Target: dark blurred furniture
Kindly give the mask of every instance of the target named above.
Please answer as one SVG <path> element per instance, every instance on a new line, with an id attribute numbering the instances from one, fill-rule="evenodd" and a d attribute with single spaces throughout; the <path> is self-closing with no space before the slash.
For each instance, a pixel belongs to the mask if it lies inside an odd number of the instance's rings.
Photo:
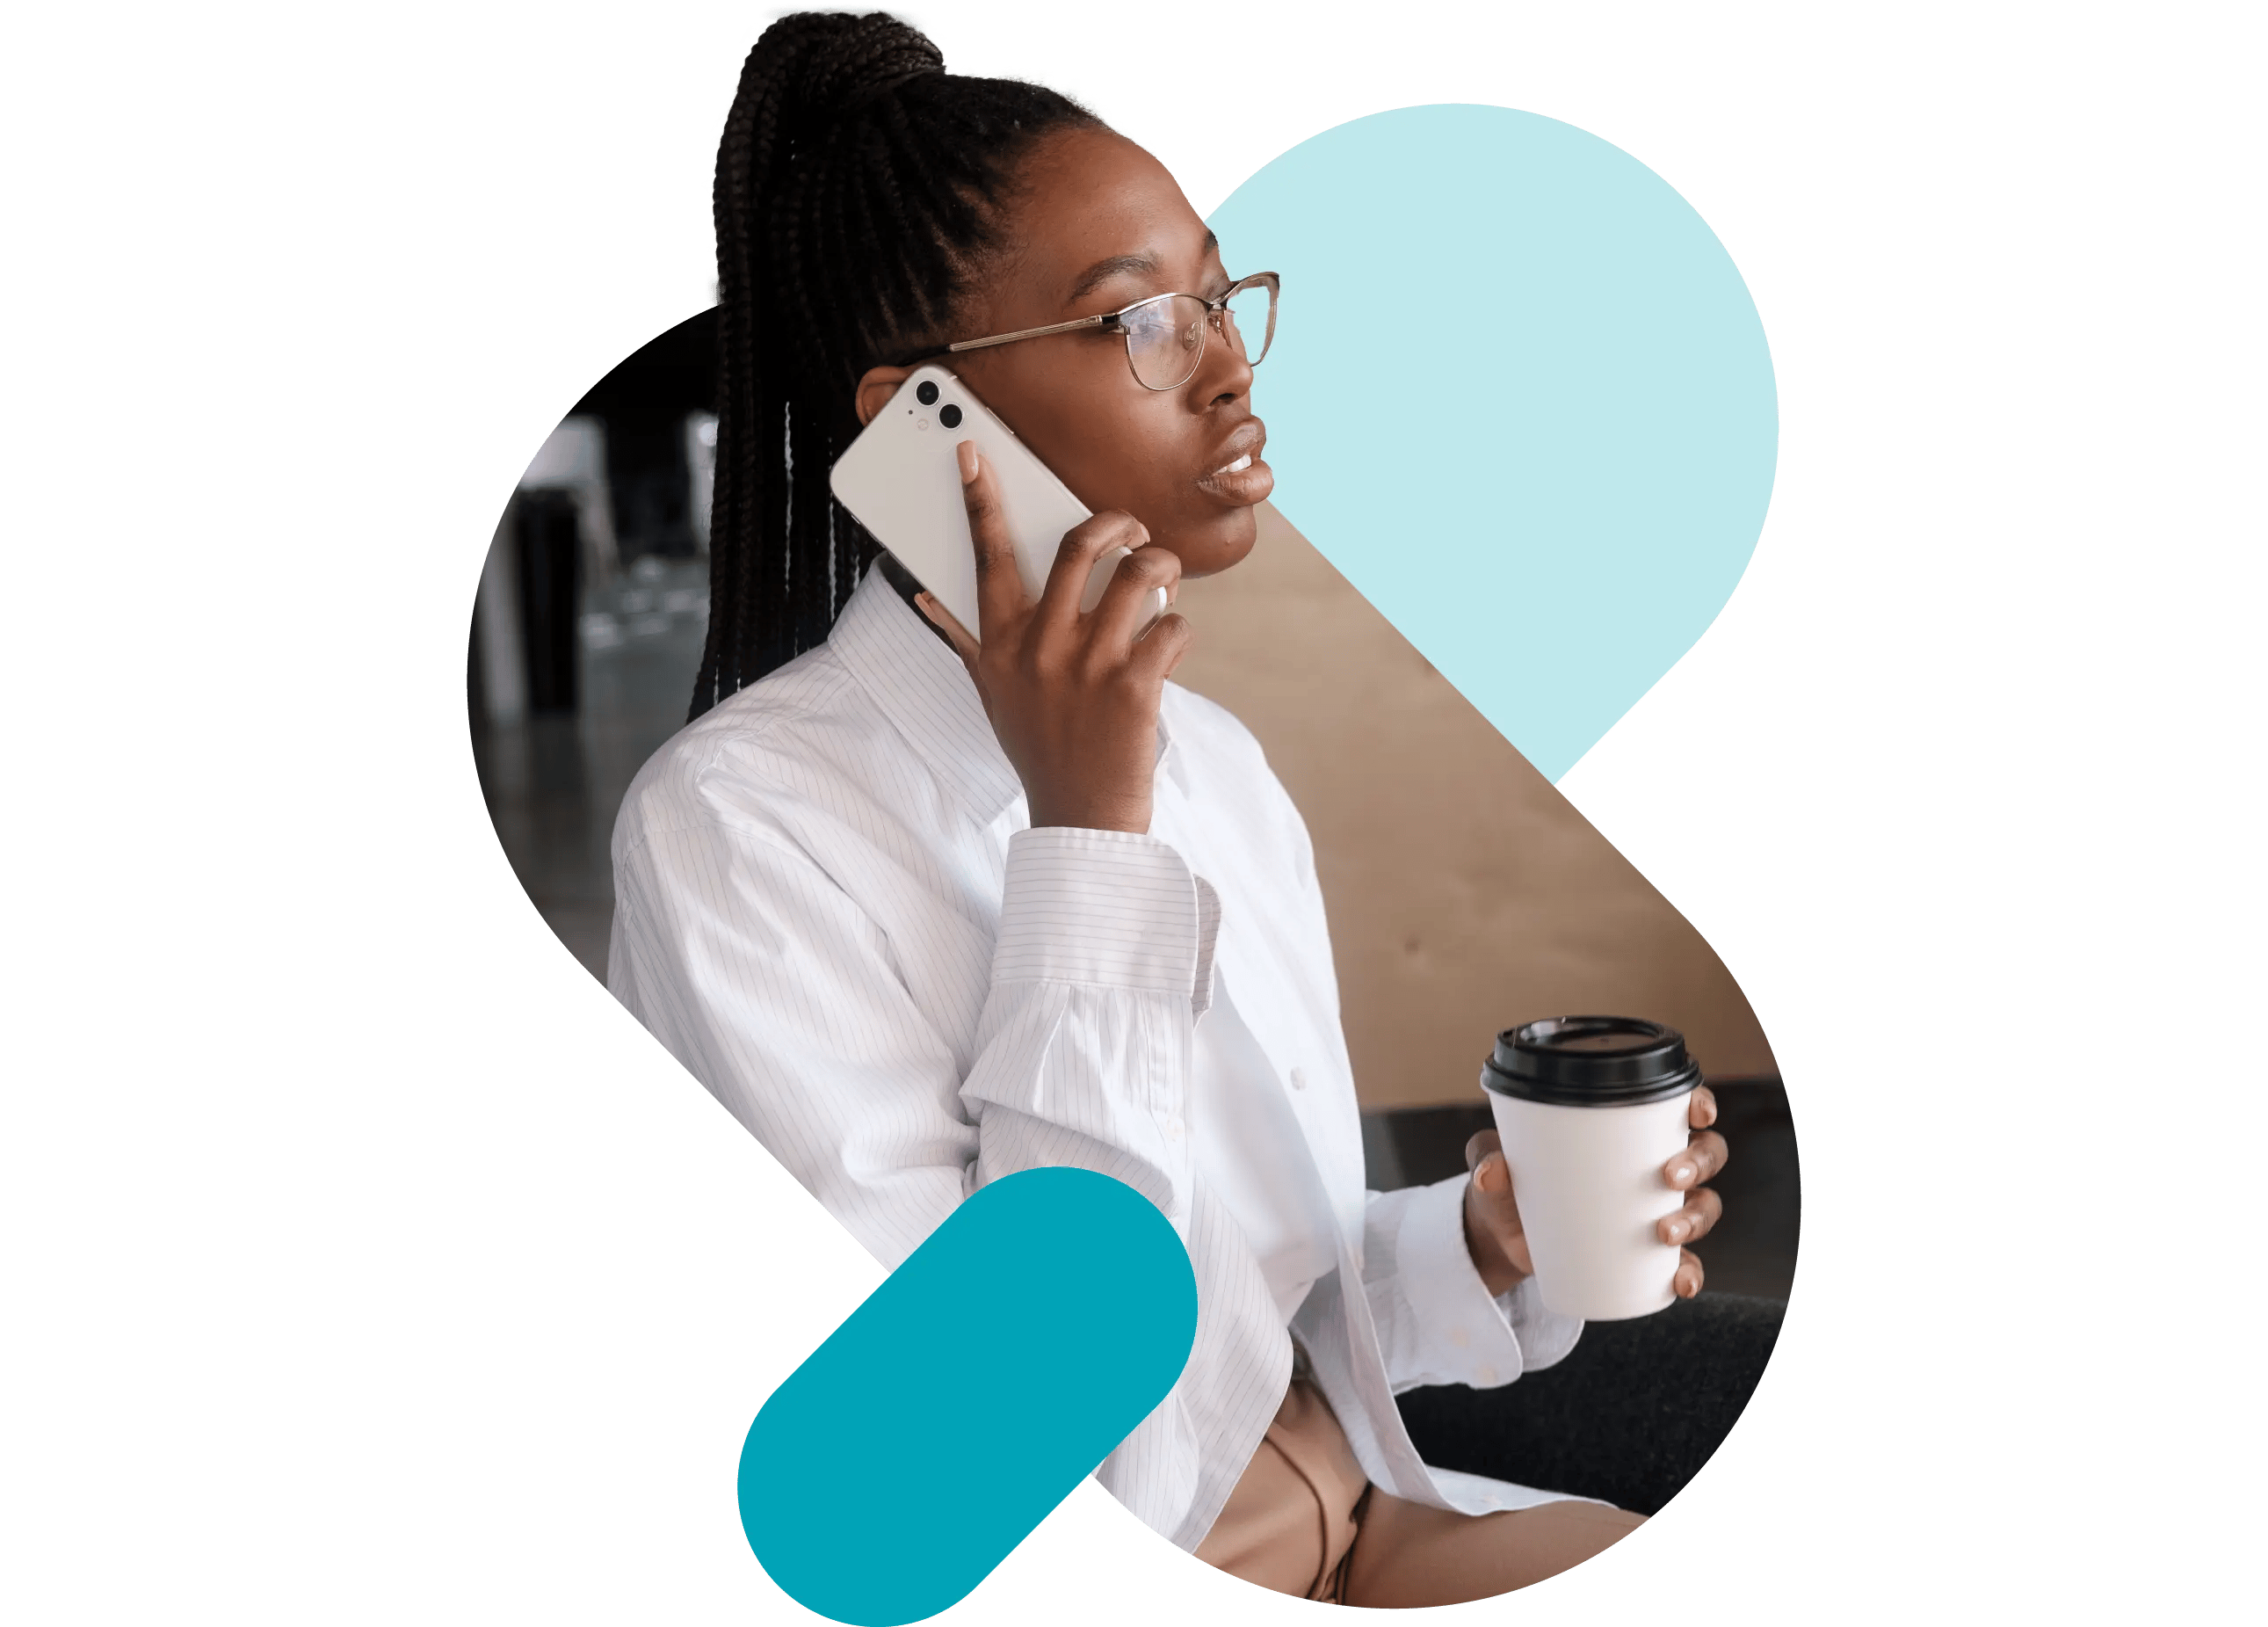
<path id="1" fill-rule="evenodd" d="M 1422 1458 L 1440 1467 L 1601 1499 L 1646 1515 L 1659 1512 L 1719 1448 L 1746 1406 L 1771 1354 L 1785 1308 L 1782 1301 L 1707 1292 L 1648 1317 L 1587 1325 L 1574 1350 L 1561 1362 L 1494 1390 L 1433 1386 L 1403 1393 L 1397 1404 Z"/>
<path id="2" fill-rule="evenodd" d="M 684 426 L 688 413 L 714 411 L 717 314 L 713 307 L 685 320 L 627 357 L 578 402 L 572 413 L 597 418 L 607 426 L 607 474 L 618 550 L 624 562 L 649 554 L 668 558 L 690 558 L 697 550 Z"/>
<path id="3" fill-rule="evenodd" d="M 579 622 L 583 549 L 578 510 L 572 494 L 563 490 L 534 489 L 521 492 L 515 501 L 516 576 L 528 709 L 539 714 L 575 712 L 578 700 Z"/>

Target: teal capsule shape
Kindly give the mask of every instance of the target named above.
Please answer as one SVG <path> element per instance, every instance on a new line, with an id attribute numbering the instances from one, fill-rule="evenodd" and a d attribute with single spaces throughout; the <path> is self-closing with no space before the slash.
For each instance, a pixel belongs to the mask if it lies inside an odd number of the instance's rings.
<path id="1" fill-rule="evenodd" d="M 813 1611 L 855 1627 L 895 1627 L 934 1615 L 964 1598 L 1166 1396 L 1189 1357 L 1197 1315 L 1194 1276 L 1181 1239 L 1151 1202 L 1115 1179 L 1080 1169 L 1027 1170 L 982 1187 L 777 1389 L 758 1413 L 741 1451 L 738 1488 L 742 1526 L 758 1561 L 783 1591 Z"/>

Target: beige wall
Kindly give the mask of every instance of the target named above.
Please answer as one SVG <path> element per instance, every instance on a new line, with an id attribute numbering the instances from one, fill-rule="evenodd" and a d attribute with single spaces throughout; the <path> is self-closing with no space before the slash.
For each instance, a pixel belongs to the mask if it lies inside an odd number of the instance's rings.
<path id="1" fill-rule="evenodd" d="M 1178 604 L 1199 632 L 1175 678 L 1233 710 L 1256 735 L 1308 823 L 1327 903 L 1358 1091 L 1366 1109 L 1476 1100 L 1478 1067 L 1497 1029 L 1532 1018 L 1586 1010 L 1652 1017 L 1680 1028 L 1711 1076 L 1732 1077 L 1775 1072 L 1771 1053 L 1743 995 L 1701 936 L 1270 507 L 1263 507 L 1260 542 L 1248 562 L 1219 577 L 1184 584 Z"/>

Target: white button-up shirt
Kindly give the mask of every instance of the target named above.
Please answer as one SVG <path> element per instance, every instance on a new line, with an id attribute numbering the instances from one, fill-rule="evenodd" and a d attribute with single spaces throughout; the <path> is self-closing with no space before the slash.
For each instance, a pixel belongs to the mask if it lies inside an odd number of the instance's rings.
<path id="1" fill-rule="evenodd" d="M 1196 1025 L 1189 1111 L 1197 1182 L 1223 1202 L 1260 1268 L 1283 1322 L 1289 1326 L 1314 1283 L 1336 1269 L 1340 1228 L 1275 1068 L 1241 1019 L 1228 980 L 1215 965 L 1212 1002 Z"/>
<path id="2" fill-rule="evenodd" d="M 1200 1543 L 1263 1436 L 1290 1381 L 1292 1339 L 1219 1169 L 1192 1141 L 1257 1115 L 1194 1100 L 1197 1027 L 1220 974 L 1254 1049 L 1247 1064 L 1216 1070 L 1233 1090 L 1270 1090 L 1266 1113 L 1296 1133 L 1335 1267 L 1299 1298 L 1291 1327 L 1368 1476 L 1393 1495 L 1474 1513 L 1555 1495 L 1427 1468 L 1409 1442 L 1392 1396 L 1417 1384 L 1500 1385 L 1565 1354 L 1581 1325 L 1544 1310 L 1528 1282 L 1499 1300 L 1487 1295 L 1463 1241 L 1462 1178 L 1388 1194 L 1366 1193 L 1359 1122 L 1321 895 L 1306 827 L 1249 734 L 1220 706 L 1167 684 L 1150 832 L 1030 826 L 1021 788 L 961 662 L 874 571 L 855 592 L 826 643 L 709 711 L 657 752 L 630 788 L 613 836 L 617 897 L 608 982 L 616 997 L 882 1262 L 894 1268 L 982 1183 L 1032 1166 L 1071 1165 L 1104 1172 L 1145 1194 L 1178 1230 L 1194 1268 L 1200 1312 L 1190 1359 L 1171 1393 L 1097 1471 L 1102 1483 L 1150 1526 L 1187 1549 Z"/>

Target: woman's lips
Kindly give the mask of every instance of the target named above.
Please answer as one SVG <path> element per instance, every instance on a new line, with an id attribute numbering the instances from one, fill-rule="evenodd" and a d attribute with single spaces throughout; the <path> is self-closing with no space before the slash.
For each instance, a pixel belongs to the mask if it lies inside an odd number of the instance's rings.
<path id="1" fill-rule="evenodd" d="M 1223 449 L 1232 454 L 1226 462 L 1197 481 L 1198 487 L 1215 499 L 1233 507 L 1248 507 L 1267 499 L 1273 488 L 1273 472 L 1259 455 L 1264 441 L 1264 433 L 1255 422 L 1248 432 L 1240 431 Z"/>

